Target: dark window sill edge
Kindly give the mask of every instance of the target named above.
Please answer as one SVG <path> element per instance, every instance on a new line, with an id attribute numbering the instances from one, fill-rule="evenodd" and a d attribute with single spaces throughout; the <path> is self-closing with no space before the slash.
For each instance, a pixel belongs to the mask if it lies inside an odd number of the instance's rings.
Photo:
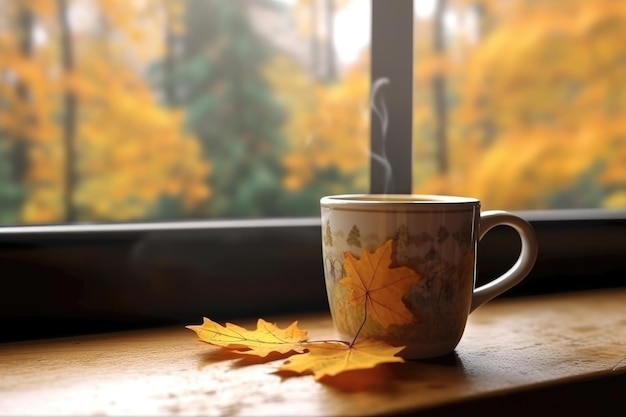
<path id="1" fill-rule="evenodd" d="M 438 407 L 420 410 L 419 415 L 425 417 L 437 417 L 472 414 L 478 414 L 483 417 L 494 416 L 501 416 L 505 409 L 508 417 L 539 415 L 541 416 L 566 415 L 570 417 L 609 416 L 622 416 L 626 414 L 626 404 L 623 400 L 623 388 L 626 381 L 626 373 L 616 373 L 609 375 L 590 375 L 578 378 L 564 379 L 557 382 L 540 384 L 524 389 L 492 395 L 484 395 L 465 401 L 451 402 Z M 417 415 L 409 411 L 395 415 L 399 417 Z"/>
<path id="2" fill-rule="evenodd" d="M 327 310 L 321 258 L 321 227 L 319 218 L 276 219 L 145 223 L 100 225 L 0 227 L 0 262 L 3 272 L 3 289 L 0 293 L 0 323 L 32 323 L 39 320 L 52 333 L 82 332 L 86 330 L 129 328 L 165 324 L 199 322 L 203 316 L 214 318 L 260 317 L 298 312 Z M 534 269 L 526 280 L 503 297 L 626 286 L 626 211 L 588 210 L 543 212 L 516 212 L 531 222 L 539 240 L 539 255 Z M 520 242 L 511 228 L 498 227 L 486 235 L 479 245 L 478 283 L 486 282 L 503 271 L 514 261 Z M 20 334 L 8 332 L 3 339 L 20 338 Z M 31 332 L 23 331 L 23 336 L 33 337 Z"/>

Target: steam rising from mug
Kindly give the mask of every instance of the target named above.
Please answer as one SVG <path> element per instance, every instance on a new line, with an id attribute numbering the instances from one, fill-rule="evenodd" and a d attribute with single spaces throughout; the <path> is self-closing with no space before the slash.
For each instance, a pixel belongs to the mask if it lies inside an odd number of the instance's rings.
<path id="1" fill-rule="evenodd" d="M 379 93 L 383 86 L 389 84 L 389 79 L 385 77 L 377 78 L 372 85 L 370 104 L 371 109 L 379 120 L 381 128 L 381 137 L 382 139 L 381 154 L 372 151 L 371 155 L 372 159 L 381 164 L 384 170 L 384 193 L 387 194 L 393 179 L 392 167 L 388 160 L 386 153 L 386 148 L 387 132 L 389 120 L 388 111 L 382 93 Z M 380 98 L 377 103 L 377 97 L 381 97 Z"/>

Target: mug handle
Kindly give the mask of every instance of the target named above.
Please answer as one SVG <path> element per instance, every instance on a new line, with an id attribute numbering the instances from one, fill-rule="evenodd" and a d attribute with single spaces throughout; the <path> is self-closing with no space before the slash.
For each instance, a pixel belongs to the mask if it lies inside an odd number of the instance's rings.
<path id="1" fill-rule="evenodd" d="M 483 304 L 513 287 L 522 281 L 526 277 L 533 267 L 537 257 L 538 247 L 534 230 L 530 224 L 525 220 L 518 216 L 508 212 L 500 210 L 492 210 L 481 213 L 479 240 L 483 238 L 489 230 L 498 225 L 507 225 L 515 229 L 519 235 L 521 240 L 521 250 L 518 258 L 514 265 L 507 271 L 497 278 L 481 286 L 474 289 L 471 304 L 470 313 Z"/>

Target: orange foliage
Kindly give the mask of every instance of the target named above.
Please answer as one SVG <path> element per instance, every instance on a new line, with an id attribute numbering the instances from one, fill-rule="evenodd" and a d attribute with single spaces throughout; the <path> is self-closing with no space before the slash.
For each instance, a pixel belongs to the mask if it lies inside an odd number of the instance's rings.
<path id="1" fill-rule="evenodd" d="M 626 74 L 619 58 L 626 52 L 622 41 L 626 36 L 626 11 L 619 2 L 608 0 L 593 1 L 539 2 L 483 0 L 449 0 L 447 9 L 459 18 L 459 26 L 446 36 L 446 51 L 433 51 L 433 17 L 417 22 L 415 35 L 414 190 L 418 192 L 470 195 L 481 199 L 485 208 L 538 209 L 575 205 L 614 206 L 623 200 L 616 191 L 626 189 L 626 145 L 623 139 L 626 134 Z M 349 72 L 341 83 L 316 86 L 303 75 L 297 88 L 286 84 L 294 80 L 275 80 L 276 90 L 293 95 L 288 107 L 294 110 L 285 131 L 291 142 L 291 152 L 283 159 L 287 173 L 283 185 L 289 190 L 298 191 L 315 182 L 326 168 L 336 169 L 348 181 L 367 187 L 369 107 L 366 101 L 369 91 L 368 68 L 364 59 Z M 442 75 L 446 81 L 448 110 L 445 151 L 449 163 L 447 172 L 440 174 L 435 155 L 440 144 L 432 139 L 437 120 L 433 102 L 432 79 Z M 571 195 L 563 201 L 554 200 L 560 194 Z M 591 194 L 584 184 L 593 184 L 596 190 Z M 483 7 L 480 15 L 475 14 L 479 3 Z M 473 15 L 474 26 L 466 25 Z"/>
<path id="2" fill-rule="evenodd" d="M 104 218 L 122 220 L 142 217 L 159 196 L 168 195 L 181 198 L 185 207 L 189 208 L 209 197 L 209 190 L 204 184 L 211 167 L 200 159 L 201 151 L 198 142 L 184 133 L 183 115 L 160 107 L 148 88 L 133 72 L 120 68 L 117 72 L 117 82 L 109 85 L 106 96 L 99 94 L 79 94 L 82 106 L 82 118 L 79 133 L 80 160 L 77 168 L 81 179 L 81 186 L 76 195 L 76 204 L 89 210 L 89 218 Z M 90 72 L 92 86 L 105 85 L 110 78 L 103 71 L 93 68 Z"/>
<path id="3" fill-rule="evenodd" d="M 76 136 L 74 140 L 76 159 L 72 164 L 78 179 L 72 196 L 81 220 L 127 220 L 145 218 L 161 196 L 177 198 L 187 210 L 210 197 L 210 190 L 205 183 L 211 167 L 203 158 L 198 141 L 185 133 L 182 115 L 162 107 L 142 77 L 148 63 L 163 49 L 160 37 L 156 36 L 163 24 L 162 2 L 154 0 L 139 3 L 122 0 L 100 0 L 89 4 L 90 11 L 100 16 L 107 30 L 99 32 L 77 26 L 71 36 L 74 70 L 68 74 L 62 70 L 57 10 L 53 1 L 10 2 L 3 7 L 15 14 L 21 6 L 32 12 L 38 26 L 47 33 L 27 54 L 21 49 L 19 33 L 11 30 L 0 31 L 0 72 L 12 75 L 13 80 L 0 85 L 0 99 L 9 111 L 0 113 L 0 129 L 12 140 L 21 140 L 28 144 L 29 162 L 25 182 L 27 197 L 22 210 L 23 221 L 29 223 L 59 222 L 64 220 L 63 194 L 66 150 L 64 143 L 65 127 L 59 122 L 65 110 L 62 99 L 69 92 L 76 98 Z M 29 95 L 18 94 L 18 85 L 24 86 Z"/>
<path id="4" fill-rule="evenodd" d="M 282 57 L 275 61 L 268 72 L 268 76 L 279 96 L 291 111 L 291 115 L 285 127 L 285 133 L 290 143 L 290 150 L 283 162 L 286 170 L 286 174 L 283 185 L 288 191 L 299 191 L 316 180 L 320 172 L 334 168 L 345 177 L 345 182 L 349 182 L 361 188 L 367 188 L 369 152 L 369 90 L 368 61 L 365 57 L 346 73 L 340 82 L 328 84 L 315 83 L 308 75 L 294 67 L 293 63 Z M 287 67 L 290 72 L 301 73 L 301 77 L 279 77 L 287 71 Z"/>
<path id="5" fill-rule="evenodd" d="M 326 377 L 333 377 L 346 372 L 373 368 L 381 363 L 405 362 L 402 358 L 395 355 L 405 348 L 403 347 L 394 347 L 381 340 L 365 339 L 352 345 L 336 342 L 322 342 L 309 345 L 305 354 L 290 357 L 287 362 L 280 367 L 280 371 L 287 371 L 299 373 L 313 373 L 315 379 L 319 381 Z"/>
<path id="6" fill-rule="evenodd" d="M 626 10 L 616 1 L 527 2 L 519 1 L 501 2 L 484 0 L 485 11 L 480 19 L 492 24 L 480 34 L 477 42 L 459 35 L 449 45 L 449 54 L 461 60 L 438 71 L 445 72 L 448 86 L 458 104 L 451 107 L 449 116 L 448 153 L 451 169 L 443 176 L 436 176 L 425 159 L 431 157 L 423 144 L 416 147 L 415 169 L 423 176 L 416 181 L 417 191 L 470 195 L 480 198 L 485 208 L 533 209 L 552 208 L 551 197 L 560 193 L 579 193 L 583 199 L 589 190 L 575 190 L 586 181 L 593 184 L 604 197 L 594 203 L 584 202 L 580 204 L 615 205 L 618 200 L 612 190 L 626 187 L 626 173 L 623 168 L 626 157 L 626 124 L 622 121 L 626 115 L 626 73 L 620 60 L 626 51 L 622 40 L 626 35 Z M 418 75 L 429 71 L 429 58 L 417 62 L 418 91 L 429 90 L 428 78 L 421 80 Z M 450 9 L 460 15 L 467 14 L 475 1 L 458 1 L 451 2 Z M 417 141 L 424 141 L 423 131 L 428 129 L 435 117 L 431 110 L 431 119 L 421 117 L 421 127 L 416 129 Z M 427 95 L 417 106 L 428 109 L 431 105 Z M 422 54 L 433 54 L 424 48 Z"/>
<path id="7" fill-rule="evenodd" d="M 323 340 L 317 341 L 309 341 L 307 331 L 300 329 L 295 322 L 284 329 L 259 318 L 256 330 L 249 330 L 229 322 L 224 326 L 204 317 L 202 325 L 185 326 L 196 333 L 200 340 L 211 345 L 218 346 L 231 353 L 247 357 L 253 356 L 268 362 L 284 356 L 291 357 L 279 367 L 279 371 L 301 374 L 313 373 L 316 380 L 331 384 L 342 381 L 330 378 L 354 370 L 370 370 L 380 364 L 404 362 L 401 357 L 395 355 L 405 348 L 395 347 L 382 340 L 364 339 L 348 344 L 344 342 Z"/>
<path id="8" fill-rule="evenodd" d="M 308 337 L 307 331 L 300 329 L 295 322 L 283 330 L 274 324 L 258 318 L 257 329 L 252 331 L 231 323 L 227 323 L 223 326 L 205 317 L 202 325 L 188 325 L 187 328 L 196 332 L 200 340 L 210 344 L 230 349 L 241 354 L 251 354 L 266 358 L 271 352 L 285 354 L 293 351 L 300 353 L 306 351 L 303 343 Z"/>

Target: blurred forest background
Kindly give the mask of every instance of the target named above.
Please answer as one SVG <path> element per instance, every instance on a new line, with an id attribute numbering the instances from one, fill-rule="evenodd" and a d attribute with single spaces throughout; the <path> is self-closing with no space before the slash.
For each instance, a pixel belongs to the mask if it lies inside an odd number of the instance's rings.
<path id="1" fill-rule="evenodd" d="M 367 192 L 369 184 L 369 0 L 0 0 L 0 225 L 17 224 L 294 216 L 318 216 L 321 195 L 348 192 Z M 415 0 L 414 192 L 468 195 L 482 199 L 484 208 L 529 209 L 596 207 L 626 207 L 626 43 L 626 6 L 614 0 Z"/>

